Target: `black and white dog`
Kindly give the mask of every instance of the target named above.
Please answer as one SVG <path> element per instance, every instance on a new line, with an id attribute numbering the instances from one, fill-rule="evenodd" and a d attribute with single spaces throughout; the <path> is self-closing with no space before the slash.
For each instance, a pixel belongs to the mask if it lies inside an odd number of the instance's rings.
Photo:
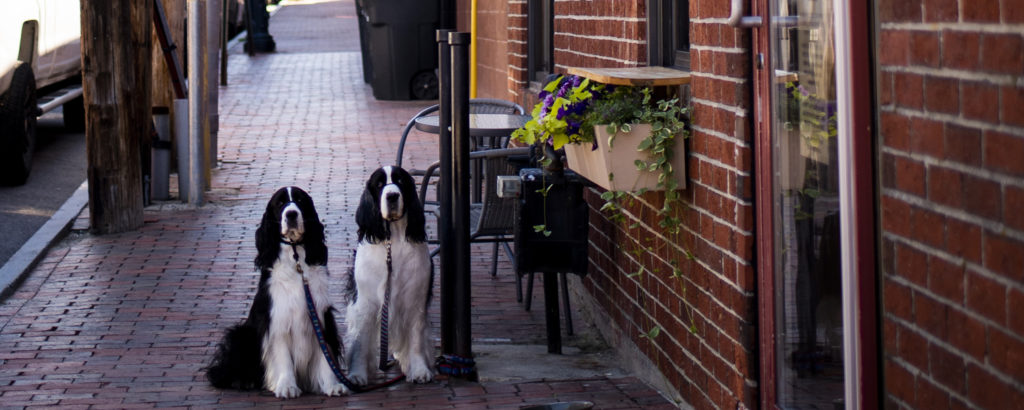
<path id="1" fill-rule="evenodd" d="M 424 210 L 416 195 L 415 182 L 408 172 L 397 166 L 385 166 L 372 173 L 367 182 L 356 213 L 358 244 L 353 272 L 354 278 L 346 314 L 347 329 L 346 340 L 350 378 L 355 383 L 365 384 L 379 358 L 380 316 L 389 270 L 389 251 L 391 282 L 389 313 L 389 351 L 399 363 L 407 380 L 419 383 L 429 382 L 433 377 L 430 362 L 433 346 L 429 337 L 427 311 L 432 290 L 433 270 L 427 247 Z"/>
<path id="2" fill-rule="evenodd" d="M 325 244 L 324 229 L 310 196 L 298 187 L 286 187 L 278 190 L 270 200 L 256 234 L 257 256 L 254 263 L 260 272 L 258 289 L 247 319 L 242 323 L 228 329 L 207 371 L 207 378 L 215 388 L 266 389 L 278 397 L 291 398 L 299 396 L 303 391 L 334 396 L 350 392 L 336 378 L 320 348 L 309 317 L 302 276 L 307 279 L 323 330 L 324 339 L 335 358 L 339 357 L 340 348 L 333 310 L 328 299 L 327 249 Z"/>

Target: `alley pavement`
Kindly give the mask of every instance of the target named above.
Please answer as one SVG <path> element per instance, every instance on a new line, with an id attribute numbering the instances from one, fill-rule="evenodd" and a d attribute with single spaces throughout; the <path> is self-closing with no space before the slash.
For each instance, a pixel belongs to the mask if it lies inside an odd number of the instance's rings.
<path id="1" fill-rule="evenodd" d="M 68 237 L 50 250 L 14 293 L 0 302 L 0 407 L 121 408 L 179 407 L 394 408 L 510 408 L 558 402 L 590 401 L 598 408 L 676 408 L 656 391 L 619 369 L 614 354 L 576 317 L 577 335 L 565 337 L 565 356 L 545 354 L 543 297 L 535 297 L 529 313 L 516 301 L 514 273 L 508 260 L 502 256 L 496 278 L 489 275 L 490 248 L 486 244 L 472 247 L 472 334 L 481 382 L 440 377 L 430 384 L 401 383 L 387 389 L 341 397 L 309 395 L 286 401 L 258 391 L 217 390 L 209 386 L 202 371 L 224 329 L 245 319 L 259 276 L 253 267 L 255 230 L 271 194 L 281 186 L 296 185 L 310 192 L 326 225 L 333 300 L 341 304 L 340 276 L 351 267 L 356 235 L 354 213 L 366 176 L 379 166 L 392 163 L 402 127 L 427 101 L 375 101 L 370 86 L 363 81 L 353 0 L 285 1 L 271 19 L 270 30 L 277 43 L 278 52 L 248 57 L 238 44 L 229 51 L 229 85 L 221 88 L 218 164 L 204 207 L 190 207 L 173 200 L 157 203 L 145 209 L 145 224 L 137 231 L 103 236 L 88 235 L 85 211 Z M 406 162 L 421 169 L 437 158 L 436 136 L 416 133 L 408 144 Z M 435 281 L 435 299 L 430 311 L 435 347 L 438 343 L 438 285 Z M 543 295 L 539 279 L 533 294 Z"/>

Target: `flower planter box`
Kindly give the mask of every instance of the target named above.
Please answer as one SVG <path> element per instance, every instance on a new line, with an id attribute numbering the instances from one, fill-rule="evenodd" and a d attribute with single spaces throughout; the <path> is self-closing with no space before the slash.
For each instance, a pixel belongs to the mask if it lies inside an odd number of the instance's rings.
<path id="1" fill-rule="evenodd" d="M 637 151 L 638 144 L 651 133 L 650 124 L 635 124 L 629 133 L 620 132 L 616 135 L 610 148 L 607 143 L 609 136 L 604 126 L 595 126 L 595 139 L 598 143 L 597 149 L 592 150 L 592 144 L 564 144 L 569 168 L 594 183 L 609 191 L 663 190 L 657 187 L 660 172 L 639 171 L 634 162 L 638 159 L 647 160 L 647 151 Z M 679 190 L 685 188 L 686 174 L 685 154 L 682 136 L 676 136 L 671 163 Z"/>

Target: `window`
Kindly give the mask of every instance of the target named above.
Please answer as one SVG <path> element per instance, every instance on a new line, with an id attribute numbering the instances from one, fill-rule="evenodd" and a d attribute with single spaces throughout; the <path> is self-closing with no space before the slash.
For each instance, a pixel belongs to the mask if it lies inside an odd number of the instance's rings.
<path id="1" fill-rule="evenodd" d="M 689 53 L 690 49 L 689 30 L 689 0 L 652 0 L 647 3 L 648 27 L 648 61 L 650 66 L 662 66 L 673 67 L 689 71 Z"/>
<path id="2" fill-rule="evenodd" d="M 528 42 L 527 49 L 528 81 L 543 82 L 547 76 L 554 71 L 553 50 L 553 0 L 529 0 L 528 7 Z"/>

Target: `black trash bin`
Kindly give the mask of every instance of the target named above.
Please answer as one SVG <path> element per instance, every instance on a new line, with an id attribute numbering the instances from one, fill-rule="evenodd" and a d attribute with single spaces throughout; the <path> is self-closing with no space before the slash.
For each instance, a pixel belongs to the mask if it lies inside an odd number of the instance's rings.
<path id="1" fill-rule="evenodd" d="M 380 100 L 436 99 L 438 94 L 436 70 L 438 53 L 435 33 L 439 25 L 439 0 L 357 0 L 357 8 L 360 12 L 360 32 L 363 57 L 364 81 L 368 74 L 374 97 Z"/>
<path id="2" fill-rule="evenodd" d="M 561 290 L 568 334 L 572 335 L 571 311 L 569 307 L 567 273 L 587 274 L 589 208 L 583 198 L 584 180 L 573 172 L 567 170 L 562 173 L 550 173 L 538 168 L 529 168 L 519 171 L 522 184 L 519 205 L 516 212 L 515 223 L 516 273 L 520 276 L 529 274 L 525 302 L 528 311 L 534 273 L 543 272 L 546 332 L 549 353 L 561 354 L 561 342 L 559 312 L 559 282 L 562 282 Z M 534 227 L 546 223 L 549 236 L 537 231 Z M 540 191 L 548 186 L 546 199 Z"/>

